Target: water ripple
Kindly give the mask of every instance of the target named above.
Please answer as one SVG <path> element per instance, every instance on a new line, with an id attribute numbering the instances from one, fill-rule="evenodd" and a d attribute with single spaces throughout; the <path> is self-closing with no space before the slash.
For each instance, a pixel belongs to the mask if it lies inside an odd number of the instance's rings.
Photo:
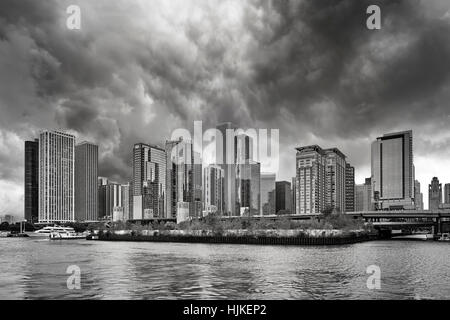
<path id="1" fill-rule="evenodd" d="M 353 245 L 326 247 L 299 247 L 160 243 L 94 242 L 80 241 L 62 242 L 1 238 L 0 243 L 0 299 L 449 299 L 450 285 L 450 264 L 448 259 L 450 248 L 448 244 L 429 242 L 424 243 L 395 241 L 368 242 Z M 369 265 L 378 265 L 381 269 L 381 290 L 369 290 L 366 285 L 367 278 L 366 269 Z M 68 290 L 66 283 L 69 276 L 66 272 L 69 265 L 78 265 L 81 270 L 81 290 Z"/>

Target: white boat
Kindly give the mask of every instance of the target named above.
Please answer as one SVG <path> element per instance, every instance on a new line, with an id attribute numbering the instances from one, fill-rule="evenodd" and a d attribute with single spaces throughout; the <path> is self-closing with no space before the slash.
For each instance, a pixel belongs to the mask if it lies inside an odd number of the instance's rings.
<path id="1" fill-rule="evenodd" d="M 417 234 L 404 235 L 400 236 L 393 236 L 392 239 L 407 240 L 421 240 L 425 241 L 434 239 L 432 234 L 419 233 L 415 233 Z"/>
<path id="2" fill-rule="evenodd" d="M 49 238 L 52 240 L 63 240 L 82 239 L 86 239 L 86 234 L 82 233 L 78 233 L 70 231 L 71 232 L 54 232 L 50 233 Z"/>
<path id="3" fill-rule="evenodd" d="M 49 238 L 51 233 L 75 233 L 75 230 L 71 227 L 50 226 L 49 226 L 48 226 L 33 232 L 27 232 L 27 234 L 31 237 Z"/>

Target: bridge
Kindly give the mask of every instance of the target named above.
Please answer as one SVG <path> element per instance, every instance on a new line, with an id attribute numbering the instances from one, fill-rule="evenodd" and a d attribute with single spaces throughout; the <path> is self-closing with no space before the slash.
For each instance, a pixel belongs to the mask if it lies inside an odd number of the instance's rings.
<path id="1" fill-rule="evenodd" d="M 411 229 L 425 227 L 431 227 L 435 234 L 450 231 L 450 210 L 398 210 L 394 211 L 375 211 L 353 212 L 345 213 L 354 218 L 363 218 L 365 221 L 370 223 L 380 230 L 405 229 Z"/>
<path id="2" fill-rule="evenodd" d="M 372 211 L 350 212 L 344 214 L 355 219 L 362 218 L 368 223 L 370 223 L 376 228 L 380 230 L 407 229 L 412 229 L 425 227 L 432 228 L 434 233 L 450 232 L 450 210 L 440 210 L 436 211 L 422 210 L 394 210 L 389 211 Z M 301 214 L 301 215 L 294 214 L 288 215 L 271 215 L 244 217 L 238 216 L 225 216 L 221 219 L 236 219 L 249 218 L 253 220 L 265 219 L 274 221 L 283 219 L 296 220 L 320 219 L 322 215 Z"/>
<path id="3" fill-rule="evenodd" d="M 422 210 L 371 211 L 349 212 L 344 214 L 355 219 L 361 218 L 366 222 L 371 224 L 379 230 L 390 231 L 394 229 L 405 229 L 428 228 L 432 228 L 434 233 L 450 232 L 450 209 L 434 211 Z M 288 215 L 275 215 L 235 216 L 223 216 L 220 218 L 224 220 L 235 219 L 245 219 L 258 220 L 262 219 L 275 221 L 284 219 L 293 220 L 306 220 L 323 218 L 323 216 L 318 214 L 290 214 Z M 176 222 L 176 219 L 170 218 L 151 218 L 153 219 L 135 220 L 128 220 L 132 223 L 141 223 L 145 225 L 154 222 L 160 223 L 171 222 Z"/>

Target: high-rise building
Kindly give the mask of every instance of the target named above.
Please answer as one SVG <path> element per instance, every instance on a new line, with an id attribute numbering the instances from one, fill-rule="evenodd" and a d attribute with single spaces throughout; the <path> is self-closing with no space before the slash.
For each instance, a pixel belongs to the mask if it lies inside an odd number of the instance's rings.
<path id="1" fill-rule="evenodd" d="M 355 210 L 355 168 L 348 163 L 346 164 L 345 193 L 345 212 L 354 212 Z"/>
<path id="2" fill-rule="evenodd" d="M 24 167 L 25 171 L 24 176 L 24 216 L 27 221 L 33 223 L 38 222 L 39 208 L 39 200 L 38 202 L 39 194 L 39 140 L 35 139 L 34 141 L 25 141 L 25 160 Z"/>
<path id="3" fill-rule="evenodd" d="M 74 184 L 75 140 L 74 136 L 64 132 L 58 131 L 44 131 L 40 133 L 39 142 L 39 222 L 49 223 L 56 222 L 71 222 L 75 221 L 74 203 Z"/>
<path id="4" fill-rule="evenodd" d="M 297 214 L 296 211 L 296 198 L 297 182 L 296 177 L 292 177 L 291 192 L 292 205 L 291 206 L 292 210 L 292 214 Z"/>
<path id="5" fill-rule="evenodd" d="M 207 215 L 211 213 L 222 213 L 223 209 L 223 188 L 224 172 L 222 168 L 217 165 L 209 165 L 204 169 L 203 182 L 204 215 Z"/>
<path id="6" fill-rule="evenodd" d="M 237 164 L 236 175 L 236 183 L 237 191 L 236 195 L 237 207 L 239 210 L 241 216 L 249 216 L 260 215 L 260 163 L 248 159 L 246 162 Z"/>
<path id="7" fill-rule="evenodd" d="M 253 161 L 253 139 L 249 136 L 245 134 L 239 134 L 235 136 L 235 141 L 234 145 L 235 149 L 236 177 L 236 212 L 239 212 L 241 216 L 244 215 L 260 215 L 261 210 L 260 208 L 261 204 L 260 195 L 260 163 Z"/>
<path id="8" fill-rule="evenodd" d="M 328 149 L 323 149 L 316 145 L 297 148 L 296 163 L 296 206 L 295 210 L 296 214 L 320 214 L 326 209 L 334 209 L 342 211 L 345 209 L 345 192 L 346 164 L 345 155 L 336 148 Z"/>
<path id="9" fill-rule="evenodd" d="M 323 210 L 325 206 L 325 165 L 326 167 L 325 154 L 323 149 L 316 145 L 310 146 L 297 148 L 296 161 L 296 214 L 320 214 Z"/>
<path id="10" fill-rule="evenodd" d="M 155 217 L 164 217 L 164 201 L 166 189 L 166 155 L 165 150 L 159 147 L 142 143 L 136 143 L 133 149 L 133 219 L 137 220 Z"/>
<path id="11" fill-rule="evenodd" d="M 107 196 L 109 201 L 107 204 L 108 216 L 113 216 L 115 208 L 122 208 L 123 206 L 122 191 L 121 184 L 116 182 L 110 182 L 108 185 L 108 191 L 109 196 Z"/>
<path id="12" fill-rule="evenodd" d="M 98 194 L 97 198 L 98 204 L 98 211 L 97 216 L 99 219 L 104 217 L 107 216 L 106 209 L 106 195 L 107 191 L 108 179 L 105 177 L 99 177 L 97 186 L 98 188 Z"/>
<path id="13" fill-rule="evenodd" d="M 270 192 L 275 190 L 276 186 L 276 174 L 274 173 L 261 173 L 261 179 L 260 183 L 261 189 L 261 204 L 260 206 L 262 215 L 271 215 L 275 214 L 275 208 L 270 205 L 269 202 L 269 194 Z"/>
<path id="14" fill-rule="evenodd" d="M 128 182 L 128 184 L 124 184 L 110 183 L 107 188 L 109 196 L 108 197 L 109 204 L 106 204 L 110 211 L 112 207 L 112 212 L 109 212 L 108 216 L 112 217 L 112 221 L 125 221 L 130 220 L 130 212 L 129 208 L 130 194 L 129 196 L 130 190 L 130 186 Z"/>
<path id="15" fill-rule="evenodd" d="M 75 219 L 78 221 L 98 221 L 98 146 L 87 142 L 83 142 L 75 146 Z"/>
<path id="16" fill-rule="evenodd" d="M 128 183 L 126 184 L 122 184 L 121 187 L 121 197 L 123 212 L 123 221 L 131 220 L 130 219 L 130 184 Z"/>
<path id="17" fill-rule="evenodd" d="M 98 194 L 98 198 L 99 214 L 98 212 L 99 219 L 111 219 L 114 221 L 126 221 L 131 219 L 130 200 L 134 200 L 130 194 L 130 183 L 126 184 L 121 184 L 109 181 L 105 178 L 99 178 Z"/>
<path id="18" fill-rule="evenodd" d="M 355 210 L 356 212 L 367 211 L 372 211 L 373 207 L 371 197 L 371 193 L 372 187 L 371 178 L 366 178 L 365 183 L 363 184 L 359 184 L 355 185 Z"/>
<path id="19" fill-rule="evenodd" d="M 290 214 L 292 213 L 292 209 L 291 207 L 292 203 L 291 194 L 291 183 L 286 181 L 277 181 L 276 184 L 276 191 L 275 195 L 276 201 L 275 199 L 276 205 L 275 210 L 276 214 Z"/>
<path id="20" fill-rule="evenodd" d="M 403 132 L 387 134 L 377 138 L 372 144 L 371 149 L 371 159 L 372 181 L 373 192 L 372 199 L 377 210 L 414 209 L 414 175 L 413 152 L 413 138 L 412 131 L 405 131 Z"/>
<path id="21" fill-rule="evenodd" d="M 115 182 L 108 181 L 108 178 L 98 177 L 98 215 L 99 219 L 111 218 L 115 221 L 124 221 L 132 219 L 130 207 L 130 201 L 134 200 L 130 193 L 131 189 L 130 184 L 122 184 Z"/>
<path id="22" fill-rule="evenodd" d="M 325 208 L 331 208 L 336 209 L 341 212 L 345 212 L 346 194 L 345 195 L 346 187 L 346 156 L 336 148 L 322 150 L 325 152 L 325 170 Z"/>
<path id="23" fill-rule="evenodd" d="M 171 141 L 167 140 L 165 144 L 166 160 L 166 180 L 165 203 L 165 218 L 176 218 L 176 210 L 177 206 L 176 193 L 176 164 L 171 160 L 176 157 L 176 152 L 178 150 L 174 147 L 183 141 L 180 137 L 180 139 Z"/>
<path id="24" fill-rule="evenodd" d="M 234 131 L 236 128 L 232 123 L 228 122 L 217 125 L 216 129 L 221 133 L 223 139 L 216 138 L 216 163 L 220 165 L 224 171 L 224 215 L 235 216 L 236 214 L 236 168 L 234 151 L 235 147 Z"/>
<path id="25" fill-rule="evenodd" d="M 419 181 L 417 180 L 415 180 L 414 191 L 415 195 L 414 198 L 415 206 L 416 210 L 424 210 L 423 198 L 423 194 L 421 192 L 421 185 Z"/>
<path id="26" fill-rule="evenodd" d="M 444 203 L 446 204 L 450 204 L 450 183 L 448 183 L 444 185 Z"/>
<path id="27" fill-rule="evenodd" d="M 129 181 L 128 184 L 129 185 L 128 192 L 129 197 L 128 198 L 128 215 L 127 220 L 132 220 L 133 218 L 133 206 L 134 202 L 133 187 L 133 181 Z"/>
<path id="28" fill-rule="evenodd" d="M 123 207 L 122 200 L 122 191 L 121 184 L 114 182 L 109 181 L 107 185 L 105 185 L 105 207 L 106 211 L 104 216 L 102 217 L 113 217 L 115 208 L 119 207 Z"/>
<path id="29" fill-rule="evenodd" d="M 276 211 L 276 188 L 268 193 L 268 201 L 265 205 L 267 208 L 264 209 L 265 212 L 268 212 L 269 215 L 274 215 Z"/>
<path id="30" fill-rule="evenodd" d="M 171 162 L 175 164 L 173 174 L 175 178 L 171 187 L 176 191 L 173 195 L 176 205 L 176 211 L 177 221 L 180 222 L 195 217 L 201 217 L 203 208 L 202 199 L 202 189 L 201 185 L 202 175 L 201 173 L 202 169 L 200 154 L 194 151 L 194 146 L 192 142 L 187 140 L 184 140 L 174 146 Z"/>
<path id="31" fill-rule="evenodd" d="M 234 148 L 235 152 L 235 160 L 236 164 L 243 163 L 244 163 L 248 160 L 253 160 L 253 139 L 249 136 L 245 134 L 241 133 L 236 135 L 235 138 Z"/>
<path id="32" fill-rule="evenodd" d="M 202 165 L 202 161 L 200 153 L 193 151 L 194 155 L 194 162 L 193 166 L 194 174 L 193 172 L 194 188 L 194 196 L 195 208 L 194 213 L 196 217 L 200 217 L 202 216 L 203 206 L 203 186 L 202 188 L 203 183 L 202 179 L 203 175 Z"/>
<path id="33" fill-rule="evenodd" d="M 442 185 L 437 177 L 433 177 L 433 178 L 430 185 L 429 186 L 429 210 L 438 210 L 440 205 L 442 204 Z"/>

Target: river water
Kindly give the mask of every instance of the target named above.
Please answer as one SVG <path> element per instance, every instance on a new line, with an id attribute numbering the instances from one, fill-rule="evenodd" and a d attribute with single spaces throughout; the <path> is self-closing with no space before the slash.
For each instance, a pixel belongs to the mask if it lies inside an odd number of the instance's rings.
<path id="1" fill-rule="evenodd" d="M 46 239 L 14 238 L 1 238 L 0 243 L 0 299 L 450 299 L 450 244 L 437 242 L 375 241 L 342 246 L 316 247 L 237 245 L 120 242 L 108 242 L 77 240 L 65 241 L 50 241 Z M 381 289 L 368 289 L 366 282 L 369 276 L 366 272 L 367 266 L 378 265 L 381 271 Z M 77 265 L 81 273 L 81 289 L 68 289 L 67 280 L 72 275 L 65 272 L 70 265 Z"/>

